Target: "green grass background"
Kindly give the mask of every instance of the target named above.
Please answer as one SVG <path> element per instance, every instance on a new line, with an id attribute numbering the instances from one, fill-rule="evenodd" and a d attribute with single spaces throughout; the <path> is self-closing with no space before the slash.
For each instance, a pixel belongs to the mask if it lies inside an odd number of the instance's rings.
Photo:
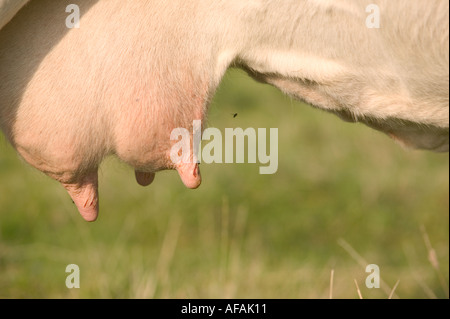
<path id="1" fill-rule="evenodd" d="M 0 143 L 0 298 L 328 298 L 330 293 L 330 272 L 334 271 L 332 298 L 358 298 L 355 279 L 364 298 L 387 298 L 397 282 L 394 298 L 448 298 L 449 258 L 449 155 L 405 150 L 380 133 L 358 124 L 348 124 L 331 115 L 290 99 L 272 87 L 254 82 L 240 71 L 230 70 L 211 104 L 208 123 L 222 131 L 227 127 L 279 128 L 279 168 L 275 175 L 259 175 L 259 164 L 203 164 L 201 168 L 203 180 L 201 187 L 195 191 L 186 189 L 175 171 L 160 172 L 151 186 L 144 188 L 137 185 L 131 168 L 112 158 L 105 160 L 100 169 L 100 217 L 94 224 L 84 222 L 63 188 L 57 183 L 24 163 L 2 137 Z M 367 263 L 380 266 L 381 289 L 368 289 L 365 285 Z M 67 264 L 77 264 L 80 268 L 80 289 L 68 289 L 65 284 Z"/>

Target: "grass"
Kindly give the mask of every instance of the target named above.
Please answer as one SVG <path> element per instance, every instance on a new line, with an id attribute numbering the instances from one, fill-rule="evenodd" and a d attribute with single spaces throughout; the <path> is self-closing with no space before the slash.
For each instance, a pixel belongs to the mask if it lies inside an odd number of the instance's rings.
<path id="1" fill-rule="evenodd" d="M 344 123 L 334 116 L 292 100 L 271 87 L 254 82 L 240 71 L 233 70 L 228 73 L 214 99 L 209 114 L 208 124 L 223 131 L 227 127 L 279 128 L 279 168 L 275 175 L 259 175 L 259 164 L 202 164 L 202 186 L 194 191 L 186 189 L 175 172 L 160 172 L 151 186 L 143 188 L 136 184 L 132 169 L 112 158 L 105 160 L 100 171 L 100 218 L 93 224 L 82 220 L 63 188 L 57 183 L 23 163 L 6 142 L 0 142 L 0 298 L 330 298 L 359 298 L 355 280 L 363 298 L 398 298 L 448 298 L 449 264 L 449 155 L 404 150 L 382 134 L 361 125 Z M 365 263 L 379 265 L 382 282 L 380 289 L 365 287 Z M 65 267 L 73 263 L 80 266 L 80 289 L 67 289 Z"/>

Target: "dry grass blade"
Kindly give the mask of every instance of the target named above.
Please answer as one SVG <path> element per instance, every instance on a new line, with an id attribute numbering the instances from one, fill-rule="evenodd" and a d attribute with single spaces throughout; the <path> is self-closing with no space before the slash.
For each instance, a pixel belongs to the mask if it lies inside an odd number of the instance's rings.
<path id="1" fill-rule="evenodd" d="M 354 279 L 354 280 L 356 287 L 358 295 L 360 299 L 363 299 L 359 286 L 356 279 Z"/>
<path id="2" fill-rule="evenodd" d="M 392 290 L 388 298 L 388 299 L 392 299 L 395 291 L 397 287 L 399 284 L 400 280 L 397 280 L 397 281 Z"/>
<path id="3" fill-rule="evenodd" d="M 171 262 L 173 258 L 178 241 L 178 238 L 182 222 L 181 218 L 177 215 L 175 215 L 170 219 L 161 248 L 160 254 L 158 260 L 156 270 L 157 275 L 155 288 L 161 285 L 163 289 L 166 287 L 169 279 L 169 270 Z"/>
<path id="4" fill-rule="evenodd" d="M 229 230 L 230 232 L 229 226 L 230 218 L 229 205 L 228 198 L 224 196 L 222 200 L 221 221 L 221 226 L 220 249 L 220 261 L 219 278 L 220 282 L 224 283 L 226 278 L 228 268 L 229 246 L 230 245 L 229 238 Z"/>
<path id="5" fill-rule="evenodd" d="M 420 228 L 422 233 L 422 234 L 428 253 L 428 259 L 433 268 L 434 268 L 439 279 L 440 284 L 447 298 L 449 298 L 449 289 L 445 279 L 440 269 L 439 264 L 439 263 L 435 249 L 432 246 L 427 232 L 423 224 Z"/>
<path id="6" fill-rule="evenodd" d="M 334 274 L 334 269 L 331 270 L 330 279 L 330 284 L 329 299 L 333 299 L 333 290 Z"/>
<path id="7" fill-rule="evenodd" d="M 418 263 L 413 261 L 416 259 L 415 254 L 415 248 L 417 248 L 413 245 L 408 245 L 404 244 L 403 247 L 404 254 L 408 262 L 409 267 L 409 271 L 411 275 L 415 281 L 421 288 L 424 294 L 430 299 L 437 299 L 437 296 L 427 283 L 425 281 L 423 278 L 423 274 L 419 274 L 417 264 Z"/>

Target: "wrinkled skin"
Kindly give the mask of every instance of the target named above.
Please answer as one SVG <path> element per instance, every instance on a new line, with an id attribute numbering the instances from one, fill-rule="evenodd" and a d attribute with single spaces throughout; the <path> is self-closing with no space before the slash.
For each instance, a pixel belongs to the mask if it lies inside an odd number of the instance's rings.
<path id="1" fill-rule="evenodd" d="M 185 186 L 192 188 L 199 187 L 201 179 L 199 168 L 194 159 L 189 163 L 173 163 L 170 159 L 170 151 L 175 142 L 170 139 L 171 130 L 181 127 L 192 131 L 193 120 L 205 120 L 209 102 L 226 70 L 231 66 L 241 67 L 257 80 L 274 85 L 287 94 L 352 121 L 360 121 L 412 147 L 448 152 L 448 21 L 448 1 L 435 0 L 432 6 L 424 0 L 390 1 L 278 1 L 262 0 L 253 1 L 217 0 L 169 1 L 147 0 L 81 0 L 75 1 L 31 0 L 0 32 L 0 126 L 11 143 L 28 163 L 61 183 L 69 193 L 84 219 L 92 222 L 97 218 L 99 207 L 97 170 L 105 156 L 114 155 L 135 168 L 136 181 L 143 186 L 151 184 L 157 171 L 176 168 Z M 365 4 L 378 2 L 384 15 L 383 28 L 376 30 L 365 29 Z M 68 29 L 65 24 L 67 5 L 74 3 L 80 7 L 81 16 L 80 29 Z"/>

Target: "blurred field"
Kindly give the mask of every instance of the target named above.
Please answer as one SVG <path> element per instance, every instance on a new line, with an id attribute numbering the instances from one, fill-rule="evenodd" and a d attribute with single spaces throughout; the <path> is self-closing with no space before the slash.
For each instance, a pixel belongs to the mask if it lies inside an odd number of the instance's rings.
<path id="1" fill-rule="evenodd" d="M 358 124 L 347 124 L 333 116 L 292 100 L 271 87 L 254 82 L 240 71 L 232 70 L 226 76 L 212 104 L 209 115 L 209 125 L 223 130 L 227 127 L 279 128 L 279 169 L 275 175 L 258 175 L 259 164 L 214 164 L 201 166 L 203 184 L 195 191 L 185 189 L 176 172 L 158 172 L 154 183 L 147 188 L 137 186 L 132 169 L 112 158 L 102 164 L 100 175 L 100 218 L 94 223 L 84 223 L 63 188 L 57 183 L 23 163 L 1 136 L 0 143 L 0 298 L 329 298 L 330 272 L 334 270 L 332 298 L 358 298 L 355 278 L 364 298 L 387 298 L 395 284 L 399 280 L 394 298 L 448 298 L 449 260 L 449 155 L 404 150 L 382 134 Z M 380 289 L 368 289 L 365 285 L 365 264 L 378 264 L 383 282 Z M 81 272 L 81 289 L 69 289 L 65 287 L 66 264 L 79 264 Z"/>

